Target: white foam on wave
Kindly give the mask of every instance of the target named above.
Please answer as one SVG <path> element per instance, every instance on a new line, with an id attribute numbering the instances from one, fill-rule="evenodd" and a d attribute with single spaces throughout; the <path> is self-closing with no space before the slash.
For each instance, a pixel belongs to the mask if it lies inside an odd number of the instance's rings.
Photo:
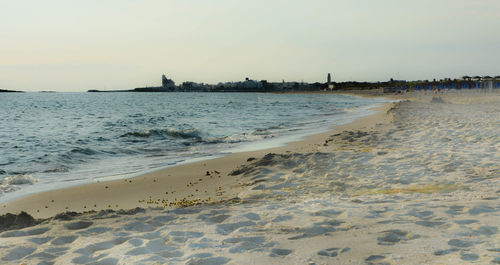
<path id="1" fill-rule="evenodd" d="M 225 144 L 233 144 L 247 142 L 253 142 L 275 137 L 274 135 L 268 134 L 264 134 L 252 133 L 250 134 L 244 133 L 242 134 L 236 134 L 224 137 L 219 137 L 221 138 L 216 137 L 210 138 L 204 140 L 205 143 L 218 144 L 220 143 Z"/>
<path id="2" fill-rule="evenodd" d="M 229 136 L 224 139 L 224 142 L 229 143 L 233 143 L 248 142 L 257 141 L 265 139 L 272 137 L 273 136 L 268 135 L 250 134 L 236 134 L 238 135 L 233 135 Z"/>
<path id="3" fill-rule="evenodd" d="M 40 180 L 35 177 L 31 175 L 15 175 L 13 176 L 9 176 L 7 177 L 1 182 L 0 187 L 0 193 L 6 193 L 16 191 L 21 189 L 21 185 L 31 185 L 38 182 Z"/>

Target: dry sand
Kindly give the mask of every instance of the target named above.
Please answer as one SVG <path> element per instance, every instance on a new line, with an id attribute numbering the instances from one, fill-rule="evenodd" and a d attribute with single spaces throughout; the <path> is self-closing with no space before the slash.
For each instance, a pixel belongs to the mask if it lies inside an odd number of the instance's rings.
<path id="1" fill-rule="evenodd" d="M 78 215 L 64 214 L 28 228 L 6 231 L 0 234 L 0 259 L 2 264 L 153 264 L 158 263 L 221 264 L 429 264 L 500 263 L 499 213 L 500 147 L 500 95 L 496 93 L 455 92 L 436 95 L 418 92 L 400 96 L 403 101 L 386 106 L 378 114 L 360 119 L 351 124 L 337 127 L 331 132 L 313 136 L 285 147 L 262 151 L 234 154 L 227 157 L 171 168 L 133 179 L 93 184 L 35 195 L 2 205 L 0 213 L 26 211 L 36 217 L 50 217 L 59 212 L 94 210 L 99 212 Z M 102 209 L 129 209 L 136 207 L 159 207 L 127 211 L 98 211 Z M 169 205 L 192 205 L 177 208 Z"/>

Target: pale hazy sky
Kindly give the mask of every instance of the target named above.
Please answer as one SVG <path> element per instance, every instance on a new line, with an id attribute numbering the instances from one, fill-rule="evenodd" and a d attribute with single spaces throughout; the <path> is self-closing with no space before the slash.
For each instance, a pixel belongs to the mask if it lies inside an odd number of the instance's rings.
<path id="1" fill-rule="evenodd" d="M 327 72 L 331 72 L 335 81 L 355 80 L 368 81 L 387 80 L 391 77 L 408 80 L 459 77 L 465 74 L 478 75 L 500 75 L 500 0 L 264 0 L 15 0 L 0 0 L 0 88 L 34 91 L 40 90 L 83 91 L 90 89 L 129 89 L 139 86 L 160 85 L 162 72 L 178 83 L 189 81 L 215 83 L 221 81 L 238 81 L 247 77 L 272 81 L 291 80 L 312 82 L 325 81 Z"/>

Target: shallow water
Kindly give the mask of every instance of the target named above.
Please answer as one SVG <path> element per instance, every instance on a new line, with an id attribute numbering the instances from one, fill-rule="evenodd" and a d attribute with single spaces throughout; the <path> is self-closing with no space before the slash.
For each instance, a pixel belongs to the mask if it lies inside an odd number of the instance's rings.
<path id="1" fill-rule="evenodd" d="M 127 177 L 197 158 L 219 155 L 229 152 L 276 146 L 301 136 L 321 131 L 336 124 L 348 122 L 358 116 L 367 114 L 366 107 L 385 101 L 381 99 L 365 99 L 356 97 L 336 95 L 285 95 L 250 93 L 34 93 L 1 95 L 0 100 L 0 189 L 0 201 L 19 194 L 91 182 L 98 179 Z"/>

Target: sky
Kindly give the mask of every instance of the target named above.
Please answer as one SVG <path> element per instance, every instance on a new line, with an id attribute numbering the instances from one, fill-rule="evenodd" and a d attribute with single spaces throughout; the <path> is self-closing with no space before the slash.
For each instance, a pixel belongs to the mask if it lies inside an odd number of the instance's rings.
<path id="1" fill-rule="evenodd" d="M 391 79 L 414 80 L 456 78 L 466 75 L 500 75 L 500 1 L 494 0 L 238 0 L 0 0 L 0 88 L 30 91 L 50 90 L 59 91 L 85 91 L 89 89 L 111 90 L 160 85 L 162 73 L 178 84 L 187 81 L 210 83 L 243 80 L 246 76 L 254 80 L 324 82 L 328 73 L 332 73 L 333 81 L 383 81 Z"/>

